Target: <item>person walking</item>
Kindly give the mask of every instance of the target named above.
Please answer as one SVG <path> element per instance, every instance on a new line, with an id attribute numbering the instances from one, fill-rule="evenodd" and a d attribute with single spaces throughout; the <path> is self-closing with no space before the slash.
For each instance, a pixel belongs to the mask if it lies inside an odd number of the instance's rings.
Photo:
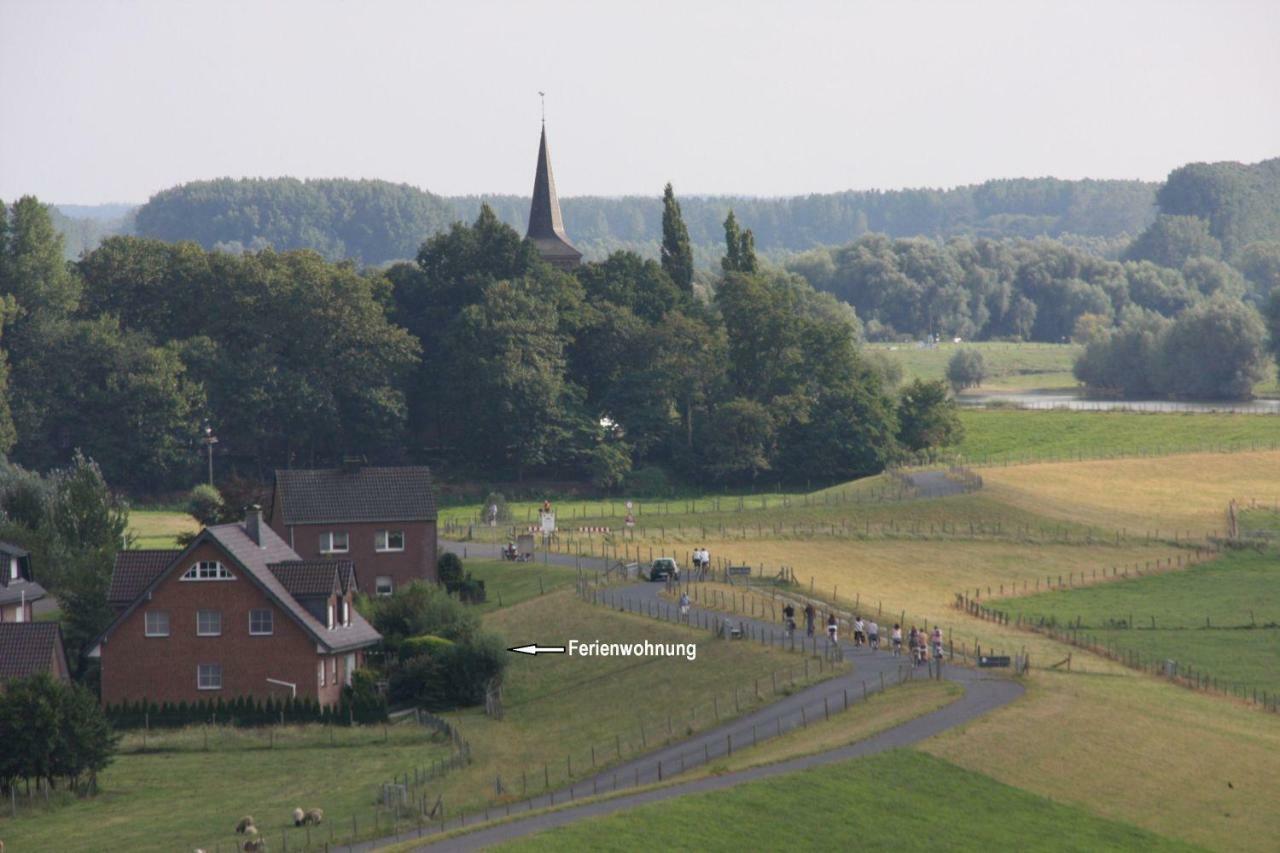
<path id="1" fill-rule="evenodd" d="M 806 632 L 808 637 L 813 637 L 815 628 L 816 610 L 811 603 L 807 603 L 804 611 L 806 626 Z"/>
<path id="2" fill-rule="evenodd" d="M 892 651 L 894 656 L 900 656 L 902 643 L 902 633 L 900 624 L 896 623 L 893 626 L 891 636 Z"/>
<path id="3" fill-rule="evenodd" d="M 829 612 L 826 623 L 828 637 L 831 643 L 838 643 L 838 621 L 834 612 Z"/>
<path id="4" fill-rule="evenodd" d="M 854 643 L 855 647 L 859 647 L 863 645 L 866 639 L 865 634 L 865 625 L 860 615 L 855 615 L 855 619 L 853 624 L 854 638 Z"/>
<path id="5" fill-rule="evenodd" d="M 679 602 L 679 610 L 682 621 L 688 622 L 690 607 L 690 600 L 687 592 L 683 592 L 680 597 Z"/>
<path id="6" fill-rule="evenodd" d="M 794 621 L 795 611 L 794 606 L 789 602 L 787 602 L 782 609 L 783 619 L 784 624 Z"/>
<path id="7" fill-rule="evenodd" d="M 943 657 L 943 644 L 942 633 L 939 626 L 935 626 L 932 635 L 933 655 L 936 660 L 941 661 Z"/>
<path id="8" fill-rule="evenodd" d="M 878 651 L 879 637 L 879 625 L 872 619 L 867 626 L 868 634 L 868 644 L 873 652 Z"/>

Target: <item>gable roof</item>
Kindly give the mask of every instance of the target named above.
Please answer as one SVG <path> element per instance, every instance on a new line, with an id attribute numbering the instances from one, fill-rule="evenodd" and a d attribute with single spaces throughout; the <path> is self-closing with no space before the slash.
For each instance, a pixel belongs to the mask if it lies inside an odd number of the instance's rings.
<path id="1" fill-rule="evenodd" d="M 44 598 L 47 594 L 45 589 L 37 583 L 23 579 L 9 582 L 4 585 L 0 585 L 0 605 L 6 605 L 24 601 L 30 603 Z"/>
<path id="2" fill-rule="evenodd" d="M 354 522 L 434 521 L 437 517 L 435 492 L 429 468 L 421 466 L 364 467 L 351 471 L 336 469 L 288 469 L 275 471 L 275 488 L 279 496 L 284 525 Z"/>
<path id="3" fill-rule="evenodd" d="M 27 677 L 35 674 L 49 672 L 54 655 L 62 648 L 61 631 L 56 622 L 35 622 L 13 623 L 0 623 L 0 681 Z"/>
<path id="4" fill-rule="evenodd" d="M 336 591 L 345 592 L 345 584 L 343 580 L 344 564 L 348 571 L 352 565 L 349 560 L 294 560 L 268 564 L 268 568 L 291 595 L 297 598 L 315 596 L 328 596 Z"/>
<path id="5" fill-rule="evenodd" d="M 117 552 L 111 582 L 108 593 L 108 602 L 113 605 L 128 605 L 136 598 L 183 552 L 175 549 L 166 550 L 129 550 Z"/>
<path id="6" fill-rule="evenodd" d="M 346 651 L 371 645 L 380 640 L 382 636 L 356 611 L 351 614 L 350 625 L 329 629 L 304 607 L 275 575 L 270 565 L 304 561 L 267 525 L 259 525 L 259 541 L 254 541 L 242 522 L 206 527 L 185 550 L 178 552 L 160 572 L 141 590 L 128 606 L 92 644 L 90 655 L 98 654 L 102 644 L 162 580 L 176 568 L 185 565 L 186 558 L 197 547 L 207 542 L 213 542 L 229 557 L 233 570 L 237 569 L 244 578 L 261 588 L 268 598 L 279 606 L 313 638 L 322 649 L 329 652 Z M 329 571 L 338 571 L 334 565 Z"/>

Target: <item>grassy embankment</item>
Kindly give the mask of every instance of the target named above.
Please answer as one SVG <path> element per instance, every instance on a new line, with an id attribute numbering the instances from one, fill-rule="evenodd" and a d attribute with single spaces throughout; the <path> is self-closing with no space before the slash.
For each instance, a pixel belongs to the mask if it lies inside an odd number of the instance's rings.
<path id="1" fill-rule="evenodd" d="M 995 608 L 1065 629 L 1068 625 L 1089 642 L 1124 652 L 1136 652 L 1145 660 L 1176 660 L 1181 670 L 1191 670 L 1249 690 L 1280 692 L 1280 559 L 1274 551 L 1262 552 L 1249 551 L 1231 553 L 1183 571 L 992 602 Z"/>
<path id="2" fill-rule="evenodd" d="M 904 750 L 745 784 L 728 790 L 694 794 L 553 830 L 499 847 L 504 850 L 540 851 L 668 849 L 729 850 L 755 849 L 992 850 L 1180 850 L 1193 848 L 1116 821 L 1097 818 L 1080 809 L 1061 805 L 916 751 Z"/>

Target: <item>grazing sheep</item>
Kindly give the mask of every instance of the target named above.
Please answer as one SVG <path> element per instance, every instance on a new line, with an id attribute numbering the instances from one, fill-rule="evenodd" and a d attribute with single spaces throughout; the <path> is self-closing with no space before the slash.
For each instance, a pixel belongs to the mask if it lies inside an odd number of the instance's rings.
<path id="1" fill-rule="evenodd" d="M 319 808 L 308 809 L 304 818 L 304 824 L 315 825 L 319 825 L 323 820 L 323 810 Z"/>
<path id="2" fill-rule="evenodd" d="M 295 808 L 293 811 L 293 821 L 295 826 L 301 826 L 305 817 L 305 812 L 300 808 Z"/>
<path id="3" fill-rule="evenodd" d="M 266 840 L 258 837 L 254 837 L 245 841 L 242 848 L 245 853 L 261 853 L 266 850 Z"/>
<path id="4" fill-rule="evenodd" d="M 244 816 L 236 825 L 235 830 L 237 834 L 243 834 L 247 832 L 250 827 L 254 827 L 256 823 L 255 819 L 251 816 Z"/>

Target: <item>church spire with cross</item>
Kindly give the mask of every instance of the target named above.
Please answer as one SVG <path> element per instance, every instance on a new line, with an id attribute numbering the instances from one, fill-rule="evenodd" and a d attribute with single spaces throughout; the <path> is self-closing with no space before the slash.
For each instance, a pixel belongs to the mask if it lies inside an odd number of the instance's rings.
<path id="1" fill-rule="evenodd" d="M 544 109 L 527 236 L 534 243 L 543 259 L 553 266 L 562 269 L 571 269 L 579 264 L 582 254 L 569 241 L 565 232 L 548 151 Z"/>

